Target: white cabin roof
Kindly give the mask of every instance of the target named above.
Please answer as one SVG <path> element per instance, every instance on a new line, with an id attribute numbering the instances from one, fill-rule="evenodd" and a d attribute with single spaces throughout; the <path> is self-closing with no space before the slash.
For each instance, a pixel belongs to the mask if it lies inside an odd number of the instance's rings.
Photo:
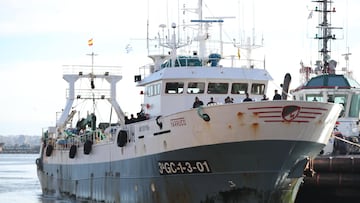
<path id="1" fill-rule="evenodd" d="M 189 67 L 183 68 L 185 67 L 164 68 L 158 71 L 153 73 L 147 77 L 140 81 L 139 80 L 138 86 L 144 86 L 151 83 L 161 80 L 176 79 L 203 79 L 232 80 L 246 80 L 265 81 L 272 80 L 272 78 L 268 72 L 264 69 L 237 68 L 210 67 L 204 66 L 202 67 Z"/>

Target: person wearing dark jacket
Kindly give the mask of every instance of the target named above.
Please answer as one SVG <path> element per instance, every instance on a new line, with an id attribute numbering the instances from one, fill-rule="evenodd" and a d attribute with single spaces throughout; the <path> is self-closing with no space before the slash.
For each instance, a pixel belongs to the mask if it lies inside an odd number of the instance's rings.
<path id="1" fill-rule="evenodd" d="M 197 97 L 195 97 L 195 100 L 193 104 L 193 108 L 197 108 L 198 107 L 203 106 L 203 102 Z"/>
<path id="2" fill-rule="evenodd" d="M 248 93 L 245 93 L 246 97 L 247 98 L 244 98 L 243 102 L 253 101 L 252 100 L 251 98 L 250 98 Z"/>
<path id="3" fill-rule="evenodd" d="M 278 90 L 275 90 L 275 94 L 273 98 L 273 100 L 281 100 L 282 98 L 280 94 L 279 95 Z"/>

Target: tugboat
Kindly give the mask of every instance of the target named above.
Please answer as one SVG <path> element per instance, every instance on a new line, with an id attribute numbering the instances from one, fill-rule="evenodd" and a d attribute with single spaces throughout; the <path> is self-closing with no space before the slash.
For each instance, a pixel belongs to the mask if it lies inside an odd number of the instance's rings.
<path id="1" fill-rule="evenodd" d="M 199 1 L 198 18 L 192 21 L 193 25 L 198 27 L 198 34 L 193 40 L 198 40 L 199 50 L 189 55 L 176 54 L 186 47 L 177 36 L 177 25 L 173 23 L 168 33 L 172 33 L 171 37 L 165 36 L 159 38 L 158 45 L 164 48 L 166 54 L 154 54 L 149 56 L 155 63 L 142 67 L 145 74 L 135 76 L 136 85 L 144 88 L 142 110 L 133 118 L 126 118 L 117 101 L 117 83 L 122 77 L 117 69 L 111 70 L 94 66 L 71 67 L 65 71 L 63 77 L 69 84 L 66 105 L 55 125 L 48 128 L 43 133 L 40 157 L 36 160 L 41 187 L 44 195 L 70 196 L 78 200 L 109 202 L 140 202 L 157 203 L 180 202 L 255 202 L 290 203 L 294 201 L 303 178 L 303 172 L 308 160 L 316 156 L 324 147 L 328 141 L 341 110 L 341 105 L 329 102 L 318 102 L 281 100 L 271 101 L 262 99 L 272 79 L 268 71 L 262 68 L 226 66 L 222 64 L 234 64 L 235 57 L 228 59 L 219 53 L 207 52 L 206 43 L 211 37 L 207 28 L 212 24 L 222 24 L 223 20 L 205 20 L 201 16 L 202 1 Z M 111 106 L 103 110 L 96 110 L 102 100 Z M 76 89 L 78 84 L 84 84 L 83 79 L 89 83 L 88 89 Z M 79 110 L 85 100 L 91 102 L 88 110 Z M 108 84 L 106 89 L 97 87 L 104 82 Z M 101 115 L 110 114 L 101 121 Z M 224 63 L 227 59 L 231 63 Z"/>
<path id="2" fill-rule="evenodd" d="M 315 67 L 305 66 L 302 62 L 300 72 L 304 81 L 305 82 L 291 93 L 296 100 L 318 102 L 329 102 L 341 104 L 342 108 L 341 114 L 336 123 L 333 134 L 325 148 L 321 152 L 315 159 L 311 159 L 305 171 L 307 176 L 302 184 L 296 203 L 313 201 L 320 202 L 357 202 L 360 197 L 358 193 L 360 186 L 360 102 L 360 84 L 353 78 L 348 66 L 349 52 L 345 53 L 346 66 L 341 74 L 337 73 L 336 68 L 337 62 L 330 57 L 330 41 L 338 39 L 332 30 L 341 28 L 331 26 L 330 15 L 336 12 L 335 7 L 332 7 L 333 2 L 329 0 L 321 0 L 319 1 L 314 1 L 317 5 L 313 11 L 319 13 L 321 21 L 318 26 L 318 33 L 314 38 L 319 41 L 319 52 L 322 59 L 317 61 Z"/>

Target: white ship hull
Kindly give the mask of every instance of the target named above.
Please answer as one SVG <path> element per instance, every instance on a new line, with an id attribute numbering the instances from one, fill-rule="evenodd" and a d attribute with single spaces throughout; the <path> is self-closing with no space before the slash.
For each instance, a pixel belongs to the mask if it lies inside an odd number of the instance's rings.
<path id="1" fill-rule="evenodd" d="M 113 137 L 94 141 L 90 154 L 83 154 L 83 145 L 79 144 L 74 158 L 69 158 L 69 145 L 54 145 L 51 155 L 45 155 L 48 145 L 43 148 L 41 157 L 38 161 L 38 174 L 44 194 L 59 194 L 73 196 L 79 199 L 113 202 L 258 202 L 294 202 L 307 158 L 317 155 L 328 141 L 341 108 L 337 104 L 291 101 L 264 101 L 210 106 L 186 111 L 168 116 L 143 121 L 127 125 L 126 132 L 127 136 L 126 143 L 119 143 L 119 128 Z"/>

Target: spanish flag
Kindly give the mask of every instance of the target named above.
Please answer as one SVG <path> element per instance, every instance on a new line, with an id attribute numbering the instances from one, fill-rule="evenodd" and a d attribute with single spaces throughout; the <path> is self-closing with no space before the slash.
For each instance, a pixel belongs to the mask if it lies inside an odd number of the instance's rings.
<path id="1" fill-rule="evenodd" d="M 93 45 L 93 39 L 92 38 L 88 40 L 88 45 L 91 46 Z"/>

